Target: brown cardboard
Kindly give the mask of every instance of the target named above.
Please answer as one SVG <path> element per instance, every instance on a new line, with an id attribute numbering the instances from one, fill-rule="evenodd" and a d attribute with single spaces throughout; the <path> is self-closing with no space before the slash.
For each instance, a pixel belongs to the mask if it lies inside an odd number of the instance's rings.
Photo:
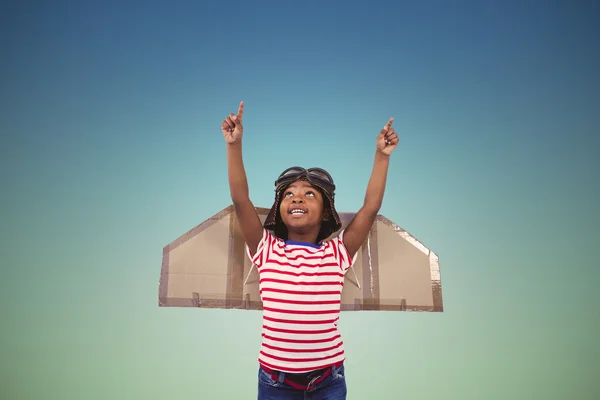
<path id="1" fill-rule="evenodd" d="M 246 254 L 244 241 L 239 228 L 233 206 L 229 206 L 181 236 L 163 249 L 163 260 L 159 288 L 159 307 L 187 307 L 262 310 L 259 293 L 257 271 Z M 438 256 L 405 231 L 382 215 L 378 215 L 365 242 L 357 254 L 353 268 L 346 273 L 341 306 L 341 311 L 378 310 L 443 312 L 440 270 Z M 340 212 L 344 230 L 355 214 Z M 260 218 L 264 222 L 269 210 L 257 207 Z"/>

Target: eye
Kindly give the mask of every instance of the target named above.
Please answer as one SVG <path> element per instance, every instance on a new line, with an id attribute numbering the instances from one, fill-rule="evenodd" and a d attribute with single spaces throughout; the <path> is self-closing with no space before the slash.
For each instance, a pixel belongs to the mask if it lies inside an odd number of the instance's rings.
<path id="1" fill-rule="evenodd" d="M 310 191 L 309 191 L 305 194 L 308 196 L 313 196 L 314 198 L 314 192 Z"/>
<path id="2" fill-rule="evenodd" d="M 284 197 L 288 197 L 292 195 L 292 193 L 290 192 L 286 192 L 284 195 Z"/>

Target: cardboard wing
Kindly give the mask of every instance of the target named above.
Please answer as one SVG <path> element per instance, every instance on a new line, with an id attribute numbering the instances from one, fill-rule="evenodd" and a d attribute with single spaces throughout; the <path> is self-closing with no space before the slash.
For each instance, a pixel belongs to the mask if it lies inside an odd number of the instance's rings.
<path id="1" fill-rule="evenodd" d="M 263 308 L 259 293 L 258 272 L 247 256 L 244 240 L 239 227 L 233 206 L 230 206 L 208 219 L 163 248 L 163 259 L 159 287 L 159 307 L 190 307 L 259 310 Z M 378 215 L 367 238 L 358 252 L 353 267 L 346 273 L 341 306 L 342 311 L 378 310 L 443 312 L 443 307 L 440 268 L 437 256 L 408 233 L 382 215 Z M 340 216 L 344 229 L 350 222 L 355 214 L 341 212 Z M 256 207 L 262 222 L 270 210 Z"/>

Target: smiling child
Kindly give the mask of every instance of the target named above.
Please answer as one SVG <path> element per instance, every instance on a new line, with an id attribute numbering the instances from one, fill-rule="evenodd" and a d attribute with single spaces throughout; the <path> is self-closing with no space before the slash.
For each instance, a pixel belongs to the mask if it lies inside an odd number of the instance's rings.
<path id="1" fill-rule="evenodd" d="M 303 399 L 307 398 L 323 400 L 346 399 L 347 390 L 344 365 L 345 353 L 341 336 L 338 330 L 341 296 L 345 274 L 352 265 L 357 252 L 367 236 L 382 204 L 386 183 L 390 155 L 400 140 L 391 125 L 394 119 L 389 120 L 377 137 L 375 158 L 363 205 L 349 225 L 334 238 L 329 238 L 341 229 L 342 225 L 334 204 L 335 186 L 333 179 L 327 171 L 317 168 L 292 167 L 282 172 L 275 182 L 275 201 L 263 225 L 251 200 L 242 157 L 243 113 L 245 104 L 241 101 L 237 115 L 232 113 L 222 121 L 221 129 L 226 142 L 230 191 L 236 214 L 247 248 L 247 253 L 259 272 L 259 286 L 263 310 L 262 344 L 259 352 L 258 399 Z"/>

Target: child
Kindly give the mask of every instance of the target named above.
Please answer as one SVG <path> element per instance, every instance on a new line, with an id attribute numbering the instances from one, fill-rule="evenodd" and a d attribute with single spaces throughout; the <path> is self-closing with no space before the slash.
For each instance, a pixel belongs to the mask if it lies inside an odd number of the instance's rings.
<path id="1" fill-rule="evenodd" d="M 334 239 L 326 240 L 342 226 L 334 204 L 335 185 L 331 176 L 323 169 L 294 167 L 284 170 L 275 183 L 275 201 L 263 225 L 250 198 L 242 156 L 243 112 L 245 104 L 241 101 L 237 115 L 231 114 L 223 121 L 221 127 L 227 146 L 228 172 L 231 196 L 242 233 L 246 243 L 248 255 L 258 269 L 260 293 L 263 304 L 262 342 L 259 354 L 258 399 L 304 399 L 306 395 L 313 399 L 346 399 L 347 392 L 343 362 L 345 358 L 343 343 L 337 327 L 339 316 L 344 275 L 351 266 L 360 247 L 366 238 L 382 204 L 390 155 L 397 146 L 399 139 L 391 126 L 393 119 L 389 120 L 377 137 L 375 160 L 363 205 L 349 225 Z"/>

